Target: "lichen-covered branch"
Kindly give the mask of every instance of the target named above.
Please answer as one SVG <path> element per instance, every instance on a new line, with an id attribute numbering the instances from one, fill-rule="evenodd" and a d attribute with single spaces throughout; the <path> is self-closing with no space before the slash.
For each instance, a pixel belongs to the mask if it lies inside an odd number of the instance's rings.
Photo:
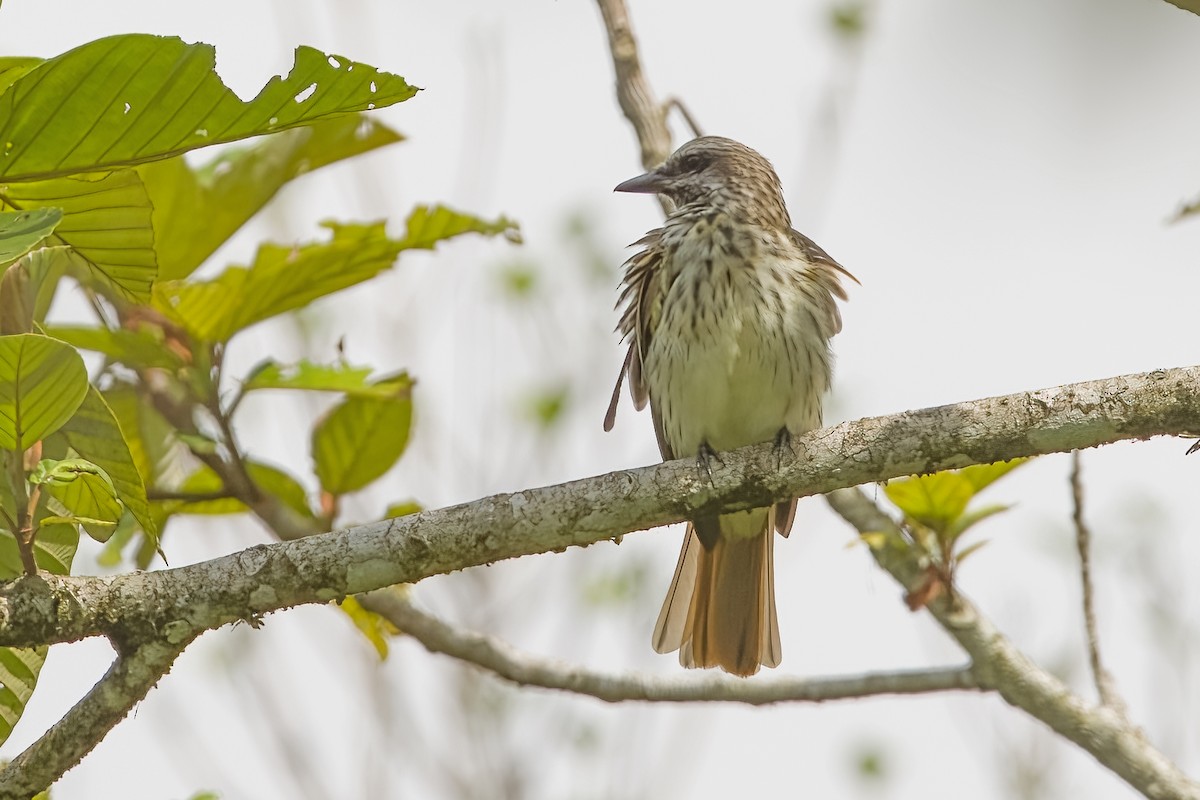
<path id="1" fill-rule="evenodd" d="M 0 645 L 30 646 L 104 635 L 131 646 L 165 637 L 180 642 L 207 629 L 300 604 L 320 602 L 508 558 L 578 546 L 716 511 L 766 506 L 779 498 L 814 495 L 875 480 L 1162 435 L 1188 435 L 1200 430 L 1200 366 L 1112 378 L 845 423 L 794 439 L 795 457 L 777 466 L 777 454 L 769 443 L 723 454 L 724 464 L 709 480 L 687 459 L 477 500 L 470 503 L 256 548 L 176 569 L 107 577 L 27 576 L 0 586 Z"/>
<path id="2" fill-rule="evenodd" d="M 962 594 L 941 594 L 926 607 L 972 659 L 972 669 L 981 686 L 998 692 L 1009 704 L 1022 710 L 1085 750 L 1151 800 L 1198 800 L 1200 787 L 1146 740 L 1142 732 L 1113 707 L 1088 705 L 1057 678 L 1037 666 L 984 618 Z M 828 495 L 829 504 L 860 532 L 901 536 L 894 522 L 858 489 L 843 489 Z M 926 578 L 919 564 L 891 548 L 878 547 L 871 550 L 878 563 L 911 592 Z"/>

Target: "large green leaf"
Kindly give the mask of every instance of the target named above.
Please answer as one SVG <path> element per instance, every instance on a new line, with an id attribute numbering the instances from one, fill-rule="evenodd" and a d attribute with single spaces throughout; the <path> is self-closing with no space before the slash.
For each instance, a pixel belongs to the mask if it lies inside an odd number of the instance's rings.
<path id="1" fill-rule="evenodd" d="M 418 90 L 397 76 L 304 46 L 296 49 L 294 66 L 286 78 L 273 77 L 252 101 L 244 102 L 221 81 L 215 71 L 215 49 L 209 44 L 187 44 L 178 38 L 129 33 L 100 39 L 48 60 L 23 73 L 0 97 L 0 180 L 27 181 L 145 163 L 206 146 L 297 127 L 344 114 L 388 106 L 411 98 Z"/>
<path id="2" fill-rule="evenodd" d="M 326 165 L 402 140 L 403 136 L 362 114 L 335 118 L 267 137 L 250 146 L 228 149 L 203 166 L 193 169 L 182 156 L 138 167 L 153 202 L 160 280 L 184 279 L 261 208 L 288 181 Z"/>
<path id="3" fill-rule="evenodd" d="M 49 239 L 52 244 L 69 245 L 75 276 L 81 280 L 111 289 L 124 298 L 137 301 L 147 299 L 157 271 L 152 222 L 152 203 L 136 170 L 124 169 L 113 172 L 82 174 L 34 182 L 0 185 L 0 208 L 26 210 L 52 207 L 62 209 L 63 219 Z"/>
<path id="4" fill-rule="evenodd" d="M 19 78 L 41 63 L 44 59 L 33 57 L 0 57 L 0 93 L 5 90 Z"/>
<path id="5" fill-rule="evenodd" d="M 312 451 L 316 474 L 323 489 L 331 494 L 340 495 L 360 489 L 382 476 L 402 455 L 408 443 L 412 415 L 411 380 L 406 374 L 399 375 L 378 381 L 391 390 L 391 397 L 386 399 L 367 397 L 350 397 L 330 410 L 313 430 Z"/>
<path id="6" fill-rule="evenodd" d="M 157 530 L 151 514 L 144 482 L 122 429 L 113 411 L 98 390 L 89 386 L 86 396 L 77 411 L 62 428 L 70 447 L 85 459 L 100 466 L 110 478 L 120 500 L 133 515 L 150 541 L 157 543 Z"/>
<path id="7" fill-rule="evenodd" d="M 308 503 L 306 490 L 296 479 L 279 468 L 259 462 L 249 461 L 245 463 L 247 472 L 258 489 L 274 496 L 287 506 L 302 516 L 311 519 L 314 515 Z M 195 501 L 185 500 L 162 501 L 162 506 L 173 515 L 181 513 L 215 515 L 241 513 L 249 510 L 243 502 L 233 497 Z M 219 476 L 207 466 L 201 466 L 184 480 L 179 492 L 198 495 L 220 491 L 225 487 Z"/>
<path id="8" fill-rule="evenodd" d="M 8 263 L 21 257 L 49 235 L 62 219 L 62 209 L 46 207 L 30 211 L 0 213 L 0 264 Z"/>
<path id="9" fill-rule="evenodd" d="M 225 341 L 242 329 L 273 316 L 302 307 L 319 298 L 368 280 L 392 265 L 400 252 L 413 248 L 429 248 L 434 242 L 470 232 L 516 236 L 514 224 L 505 219 L 489 222 L 446 209 L 419 207 L 409 218 L 406 236 L 401 240 L 388 239 L 384 223 L 342 225 L 328 221 L 322 224 L 334 233 L 330 241 L 292 247 L 270 244 L 261 246 L 251 267 L 232 267 L 211 281 L 164 281 L 155 285 L 154 302 L 164 313 L 175 316 L 188 331 L 203 341 Z"/>
<path id="10" fill-rule="evenodd" d="M 63 426 L 80 406 L 89 390 L 86 369 L 80 354 L 67 344 L 39 335 L 22 334 L 0 336 L 0 447 L 20 452 Z"/>
<path id="11" fill-rule="evenodd" d="M 255 367 L 243 385 L 244 391 L 267 389 L 284 389 L 339 392 L 354 396 L 387 398 L 392 396 L 396 390 L 389 385 L 370 381 L 371 369 L 367 367 L 357 367 L 347 364 L 316 364 L 306 360 L 294 365 L 284 365 L 271 359 Z"/>

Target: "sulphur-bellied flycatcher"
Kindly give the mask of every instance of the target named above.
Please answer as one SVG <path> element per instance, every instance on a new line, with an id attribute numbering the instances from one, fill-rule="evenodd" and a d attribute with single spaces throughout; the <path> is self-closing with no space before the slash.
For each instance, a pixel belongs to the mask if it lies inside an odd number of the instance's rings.
<path id="1" fill-rule="evenodd" d="M 664 224 L 635 243 L 644 248 L 626 263 L 620 303 L 625 305 L 618 329 L 631 344 L 604 425 L 611 429 L 622 378 L 627 375 L 634 404 L 640 410 L 649 402 L 661 455 L 667 460 L 694 454 L 706 468 L 713 453 L 773 439 L 784 447 L 790 436 L 820 427 L 822 399 L 830 384 L 832 361 L 828 340 L 841 330 L 841 318 L 835 298 L 847 299 L 840 278 L 852 276 L 810 239 L 792 229 L 778 177 L 769 162 L 754 150 L 725 137 L 701 137 L 684 144 L 660 167 L 616 186 L 616 191 L 663 194 L 676 204 Z M 785 536 L 793 525 L 795 499 L 771 507 L 694 519 L 689 523 L 675 574 L 654 631 L 653 646 L 663 654 L 678 649 L 684 667 L 717 667 L 744 677 L 780 663 L 781 651 L 774 595 L 773 530 Z"/>

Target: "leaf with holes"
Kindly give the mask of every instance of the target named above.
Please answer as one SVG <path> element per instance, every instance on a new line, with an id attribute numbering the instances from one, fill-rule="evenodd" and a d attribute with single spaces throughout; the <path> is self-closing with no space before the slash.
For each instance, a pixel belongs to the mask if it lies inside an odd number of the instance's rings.
<path id="1" fill-rule="evenodd" d="M 351 397 L 331 409 L 313 430 L 312 451 L 316 474 L 324 490 L 334 496 L 361 489 L 387 472 L 403 453 L 407 446 L 412 417 L 411 380 L 405 373 L 377 382 L 392 390 L 389 398 Z"/>
<path id="2" fill-rule="evenodd" d="M 9 212 L 0 212 L 0 264 L 5 264 L 16 260 L 29 251 L 50 234 L 62 219 L 62 209 L 47 207 L 27 211 Z"/>
<path id="3" fill-rule="evenodd" d="M 286 77 L 273 77 L 251 101 L 243 101 L 223 83 L 215 71 L 215 49 L 209 44 L 187 44 L 179 38 L 127 33 L 94 41 L 36 65 L 19 76 L 0 96 L 0 181 L 28 181 L 147 163 L 203 147 L 289 129 L 348 114 L 388 106 L 412 98 L 418 90 L 397 76 L 304 46 L 296 49 L 294 66 Z"/>
<path id="4" fill-rule="evenodd" d="M 89 387 L 85 365 L 79 353 L 66 344 L 38 334 L 0 336 L 0 448 L 22 452 L 33 444 L 62 427 L 78 409 L 86 396 Z"/>
<path id="5" fill-rule="evenodd" d="M 358 113 L 269 136 L 249 146 L 225 150 L 208 163 L 193 169 L 182 156 L 138 167 L 153 203 L 160 280 L 184 279 L 272 198 L 285 183 L 329 164 L 403 140 L 399 133 Z"/>

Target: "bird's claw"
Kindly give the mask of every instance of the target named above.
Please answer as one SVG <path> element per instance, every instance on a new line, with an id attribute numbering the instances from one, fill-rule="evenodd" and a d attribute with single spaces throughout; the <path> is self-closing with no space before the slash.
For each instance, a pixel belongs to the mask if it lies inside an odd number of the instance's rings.
<path id="1" fill-rule="evenodd" d="M 697 453 L 697 466 L 698 470 L 702 475 L 707 477 L 710 484 L 714 483 L 711 464 L 714 460 L 722 467 L 724 467 L 724 461 L 716 451 L 706 442 L 702 442 Z"/>
<path id="2" fill-rule="evenodd" d="M 786 426 L 782 426 L 774 437 L 773 450 L 776 460 L 776 470 L 781 470 L 785 451 L 794 459 L 796 454 L 792 444 L 792 435 Z"/>

